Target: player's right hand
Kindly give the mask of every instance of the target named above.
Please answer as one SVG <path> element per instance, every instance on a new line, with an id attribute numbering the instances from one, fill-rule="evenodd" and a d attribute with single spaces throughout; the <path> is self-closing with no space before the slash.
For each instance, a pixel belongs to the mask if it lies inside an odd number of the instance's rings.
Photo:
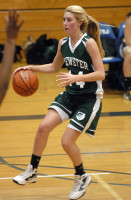
<path id="1" fill-rule="evenodd" d="M 13 75 L 17 72 L 23 70 L 28 70 L 29 68 L 29 66 L 23 66 L 25 67 L 20 67 L 14 70 Z"/>

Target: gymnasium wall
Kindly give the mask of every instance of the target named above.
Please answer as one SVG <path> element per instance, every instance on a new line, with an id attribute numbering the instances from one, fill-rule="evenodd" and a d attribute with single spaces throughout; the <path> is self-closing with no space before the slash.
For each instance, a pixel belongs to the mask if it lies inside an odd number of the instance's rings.
<path id="1" fill-rule="evenodd" d="M 65 36 L 65 34 L 63 30 L 63 25 L 62 25 L 64 9 L 68 6 L 71 5 L 79 5 L 83 7 L 87 12 L 90 15 L 94 17 L 97 21 L 112 24 L 119 26 L 121 22 L 123 22 L 125 19 L 126 14 L 131 11 L 131 0 L 109 0 L 111 1 L 103 0 L 65 0 L 10 0 L 0 0 L 0 43 L 4 43 L 6 38 L 5 31 L 5 19 L 4 19 L 8 12 L 8 9 L 14 7 L 18 8 L 21 12 L 20 18 L 24 17 L 26 21 L 22 27 L 17 40 L 17 44 L 20 45 L 26 40 L 28 36 L 32 35 L 33 36 L 35 40 L 41 35 L 46 33 L 48 38 L 54 38 L 59 39 Z"/>

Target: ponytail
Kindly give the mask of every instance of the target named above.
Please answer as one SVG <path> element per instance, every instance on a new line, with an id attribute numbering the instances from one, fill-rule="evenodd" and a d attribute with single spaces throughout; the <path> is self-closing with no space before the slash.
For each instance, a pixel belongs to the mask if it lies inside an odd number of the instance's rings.
<path id="1" fill-rule="evenodd" d="M 101 41 L 100 36 L 100 29 L 97 21 L 92 17 L 88 15 L 87 18 L 88 22 L 87 29 L 87 33 L 95 40 L 97 44 L 102 58 L 104 57 L 104 52 Z"/>

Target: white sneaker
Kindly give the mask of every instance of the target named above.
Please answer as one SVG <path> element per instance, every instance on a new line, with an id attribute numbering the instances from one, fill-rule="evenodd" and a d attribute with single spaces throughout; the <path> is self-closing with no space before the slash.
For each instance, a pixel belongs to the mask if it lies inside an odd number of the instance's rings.
<path id="1" fill-rule="evenodd" d="M 32 165 L 28 165 L 26 171 L 23 173 L 15 177 L 14 177 L 13 181 L 18 184 L 23 185 L 27 184 L 25 183 L 27 182 L 31 183 L 35 183 L 37 179 L 37 171 L 35 168 L 34 171 Z"/>
<path id="2" fill-rule="evenodd" d="M 75 175 L 74 184 L 73 188 L 69 196 L 69 198 L 70 200 L 74 200 L 78 199 L 84 195 L 86 191 L 87 186 L 90 184 L 91 180 L 91 176 L 90 176 L 85 173 L 86 174 L 81 175 L 83 176 L 77 175 Z"/>
<path id="3" fill-rule="evenodd" d="M 131 96 L 130 92 L 125 92 L 124 94 L 124 98 L 127 100 L 131 100 Z"/>

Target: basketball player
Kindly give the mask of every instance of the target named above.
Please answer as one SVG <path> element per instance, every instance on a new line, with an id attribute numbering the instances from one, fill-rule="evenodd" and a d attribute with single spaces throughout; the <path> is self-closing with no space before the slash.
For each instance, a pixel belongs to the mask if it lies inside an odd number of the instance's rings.
<path id="1" fill-rule="evenodd" d="M 127 14 L 125 24 L 124 39 L 120 47 L 120 55 L 124 58 L 123 67 L 123 73 L 125 82 L 126 90 L 124 94 L 124 98 L 128 100 L 131 100 L 131 12 Z"/>
<path id="2" fill-rule="evenodd" d="M 100 40 L 99 26 L 96 20 L 87 14 L 83 8 L 79 6 L 70 6 L 65 9 L 63 20 L 63 25 L 65 32 L 68 36 L 59 41 L 57 54 L 52 63 L 39 66 L 28 66 L 16 69 L 14 73 L 19 70 L 24 69 L 29 69 L 36 72 L 51 73 L 59 71 L 64 62 L 68 69 L 68 73 L 61 73 L 57 76 L 58 86 L 67 88 L 55 98 L 54 102 L 50 105 L 49 110 L 45 117 L 41 123 L 36 134 L 31 162 L 24 173 L 15 177 L 13 181 L 18 184 L 24 185 L 28 182 L 36 182 L 37 174 L 37 168 L 43 152 L 47 143 L 50 132 L 57 126 L 66 120 L 70 119 L 68 126 L 63 135 L 61 142 L 64 149 L 70 158 L 75 169 L 75 180 L 73 189 L 69 195 L 69 199 L 77 199 L 84 195 L 87 187 L 91 181 L 91 177 L 84 170 L 80 150 L 76 143 L 81 134 L 84 133 L 92 137 L 94 136 L 96 128 L 101 112 L 101 100 L 103 95 L 102 82 L 105 77 L 104 67 L 102 62 L 103 52 Z"/>
<path id="3" fill-rule="evenodd" d="M 24 18 L 18 25 L 19 12 L 15 9 L 11 9 L 8 16 L 6 16 L 6 42 L 4 48 L 4 52 L 1 66 L 0 71 L 0 106 L 1 104 L 3 99 L 6 93 L 8 87 L 11 71 L 12 65 L 14 58 L 15 46 L 15 42 L 18 35 L 18 33 L 24 21 Z"/>

